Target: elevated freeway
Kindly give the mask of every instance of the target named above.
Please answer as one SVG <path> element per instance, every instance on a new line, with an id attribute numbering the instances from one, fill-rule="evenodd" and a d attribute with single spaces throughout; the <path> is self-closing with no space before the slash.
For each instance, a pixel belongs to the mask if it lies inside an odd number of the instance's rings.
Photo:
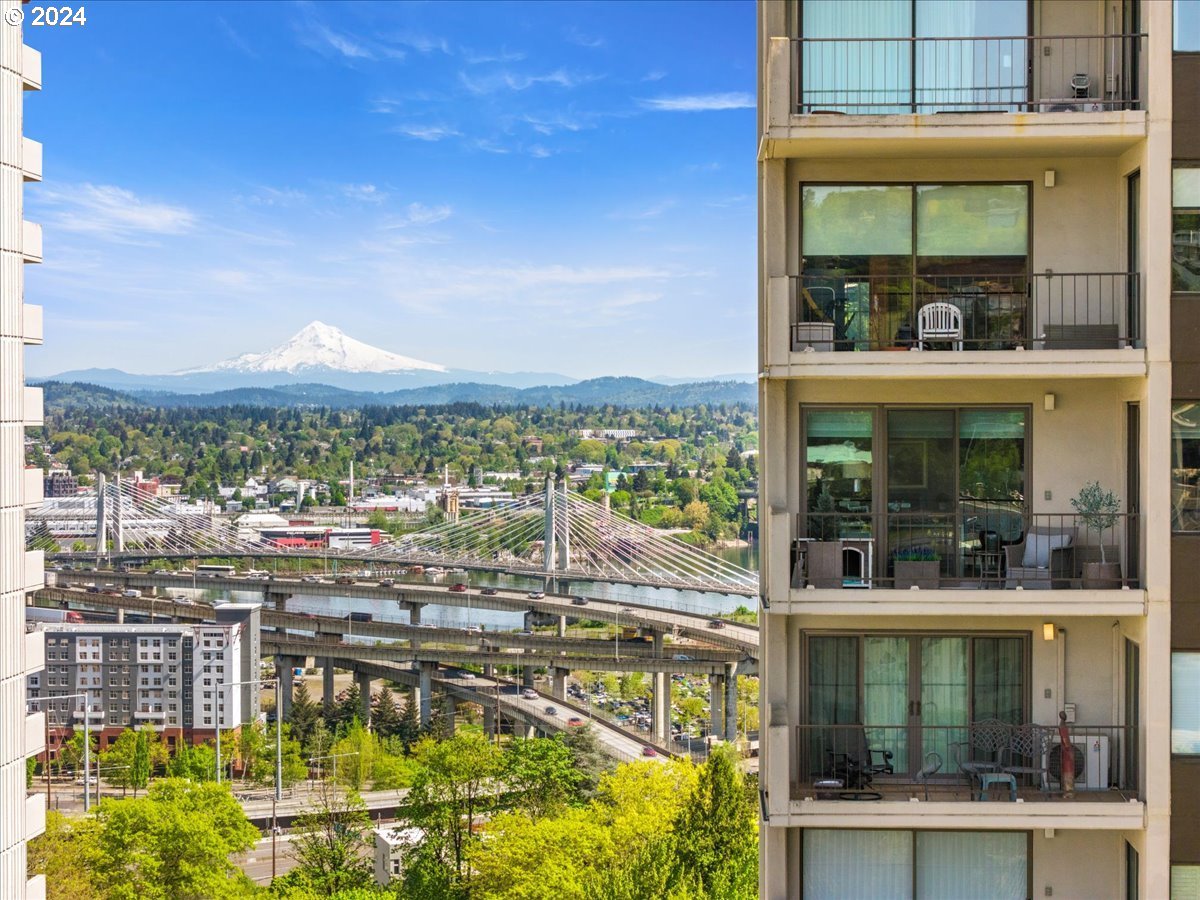
<path id="1" fill-rule="evenodd" d="M 717 615 L 635 602 L 589 598 L 586 605 L 578 605 L 570 594 L 545 593 L 544 597 L 531 597 L 528 591 L 500 587 L 495 595 L 485 595 L 478 589 L 457 593 L 448 585 L 402 583 L 391 586 L 360 580 L 349 583 L 336 583 L 331 579 L 318 581 L 273 577 L 267 580 L 242 577 L 219 577 L 110 570 L 56 573 L 69 580 L 128 587 L 173 590 L 188 588 L 255 592 L 262 595 L 265 605 L 281 608 L 288 598 L 305 598 L 312 601 L 310 609 L 332 596 L 396 602 L 398 609 L 408 610 L 414 624 L 420 621 L 420 610 L 429 605 L 508 611 L 583 618 L 614 624 L 641 627 L 656 633 L 670 633 L 737 650 L 754 659 L 758 654 L 758 627 L 728 621 Z"/>

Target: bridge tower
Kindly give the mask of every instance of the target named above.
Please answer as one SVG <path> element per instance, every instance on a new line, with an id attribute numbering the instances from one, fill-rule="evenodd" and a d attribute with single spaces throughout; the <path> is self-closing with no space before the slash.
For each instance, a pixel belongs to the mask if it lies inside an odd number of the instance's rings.
<path id="1" fill-rule="evenodd" d="M 552 474 L 546 476 L 544 504 L 545 512 L 544 537 L 544 571 L 551 576 L 558 568 L 558 559 L 556 549 L 556 516 L 555 479 Z"/>
<path id="2" fill-rule="evenodd" d="M 107 552 L 106 490 L 106 480 L 103 473 L 98 473 L 96 485 L 96 558 L 98 568 Z"/>
<path id="3" fill-rule="evenodd" d="M 556 516 L 561 517 L 561 522 L 555 522 L 556 526 L 560 524 L 558 539 L 557 567 L 559 571 L 567 571 L 570 567 L 570 514 L 568 498 L 569 480 L 565 477 L 560 485 L 561 501 L 561 510 L 556 511 Z"/>
<path id="4" fill-rule="evenodd" d="M 121 477 L 119 469 L 116 478 L 113 505 L 113 513 L 115 529 L 114 542 L 114 548 L 119 553 L 124 550 L 124 539 L 122 515 L 122 506 Z"/>

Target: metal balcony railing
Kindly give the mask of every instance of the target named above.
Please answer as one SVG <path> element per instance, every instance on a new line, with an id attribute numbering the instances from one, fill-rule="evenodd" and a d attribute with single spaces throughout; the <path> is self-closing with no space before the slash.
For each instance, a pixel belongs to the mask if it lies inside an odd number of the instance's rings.
<path id="1" fill-rule="evenodd" d="M 1076 514 L 1029 514 L 1009 501 L 961 500 L 959 513 L 906 512 L 899 501 L 884 515 L 869 511 L 811 512 L 797 516 L 797 539 L 793 544 L 792 586 L 825 588 L 928 589 L 1073 589 L 1116 590 L 1141 586 L 1141 543 L 1138 514 L 1129 512 L 1089 517 Z M 813 544 L 840 544 L 834 551 Z"/>
<path id="2" fill-rule="evenodd" d="M 792 351 L 819 350 L 949 349 L 970 350 L 1116 349 L 1141 345 L 1140 274 L 1115 271 L 1111 273 L 1056 273 L 1032 275 L 981 275 L 855 276 L 836 274 L 809 274 L 792 277 Z"/>
<path id="3" fill-rule="evenodd" d="M 795 727 L 793 797 L 823 800 L 909 800 L 915 798 L 935 801 L 1022 800 L 1033 801 L 1122 802 L 1139 798 L 1138 726 L 1065 725 L 1071 752 L 1067 755 L 1059 725 L 1012 725 L 991 719 L 957 725 L 801 725 Z M 922 700 L 910 701 L 909 709 L 921 710 Z M 1067 768 L 1074 773 L 1073 786 L 1063 773 Z"/>
<path id="4" fill-rule="evenodd" d="M 1064 112 L 1139 109 L 1143 95 L 1139 74 L 1145 43 L 1145 34 L 1114 34 L 1106 35 L 883 38 L 805 38 L 792 40 L 792 71 L 797 113 L 887 114 L 965 112 Z"/>

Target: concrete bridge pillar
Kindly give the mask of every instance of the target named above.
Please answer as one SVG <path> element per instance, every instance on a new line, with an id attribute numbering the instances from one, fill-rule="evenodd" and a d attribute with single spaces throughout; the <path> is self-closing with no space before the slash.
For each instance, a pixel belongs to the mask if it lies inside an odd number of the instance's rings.
<path id="1" fill-rule="evenodd" d="M 445 720 L 445 732 L 447 736 L 454 736 L 455 728 L 457 709 L 457 704 L 455 698 L 448 693 L 444 696 L 443 707 L 443 716 Z"/>
<path id="2" fill-rule="evenodd" d="M 125 611 L 123 607 L 118 607 L 116 611 L 116 624 L 124 624 L 125 620 Z"/>
<path id="3" fill-rule="evenodd" d="M 725 731 L 724 704 L 725 700 L 725 674 L 714 673 L 709 675 L 710 689 L 710 735 L 719 739 L 723 738 Z"/>
<path id="4" fill-rule="evenodd" d="M 355 672 L 354 677 L 360 692 L 361 709 L 360 716 L 362 721 L 365 725 L 369 723 L 371 714 L 371 677 L 365 673 L 359 672 Z"/>
<path id="5" fill-rule="evenodd" d="M 293 666 L 294 660 L 288 657 L 275 656 L 276 675 L 280 683 L 280 699 L 281 709 L 276 711 L 276 716 L 281 716 L 285 722 L 290 718 L 294 683 L 293 678 Z"/>
<path id="6" fill-rule="evenodd" d="M 522 688 L 533 688 L 534 684 L 534 667 L 531 665 L 526 665 L 522 667 Z"/>
<path id="7" fill-rule="evenodd" d="M 558 618 L 558 623 L 557 634 L 559 638 L 565 638 L 567 631 L 567 615 L 560 615 Z"/>
<path id="8" fill-rule="evenodd" d="M 495 738 L 496 726 L 496 720 L 495 709 L 491 706 L 485 703 L 483 706 L 483 725 L 485 736 L 490 739 Z"/>
<path id="9" fill-rule="evenodd" d="M 494 679 L 495 675 L 495 668 L 493 664 L 485 663 L 483 666 L 483 674 L 485 678 Z"/>
<path id="10" fill-rule="evenodd" d="M 737 685 L 736 664 L 730 664 L 726 666 L 725 681 L 725 740 L 732 742 L 737 739 Z"/>
<path id="11" fill-rule="evenodd" d="M 658 631 L 652 631 L 652 638 L 653 656 L 660 657 L 663 655 L 664 637 L 663 633 Z"/>
<path id="12" fill-rule="evenodd" d="M 292 596 L 286 592 L 274 591 L 264 588 L 264 606 L 271 607 L 278 611 L 284 611 L 286 606 L 286 601 Z"/>
<path id="13" fill-rule="evenodd" d="M 332 658 L 324 658 L 322 666 L 322 705 L 327 710 L 332 707 L 335 692 L 334 683 L 334 675 L 335 671 Z"/>
<path id="14" fill-rule="evenodd" d="M 419 666 L 419 695 L 418 699 L 420 724 L 423 729 L 429 726 L 432 713 L 431 707 L 432 699 L 432 675 L 437 663 L 421 662 Z"/>
<path id="15" fill-rule="evenodd" d="M 523 630 L 528 631 L 532 631 L 537 621 L 538 615 L 535 611 L 529 610 L 524 613 L 523 618 Z"/>
<path id="16" fill-rule="evenodd" d="M 671 682 L 668 672 L 654 672 L 652 676 L 651 721 L 651 729 L 653 737 L 656 741 L 665 744 L 670 740 L 670 713 L 671 709 L 670 688 Z"/>
<path id="17" fill-rule="evenodd" d="M 561 700 L 565 700 L 566 696 L 566 682 L 569 670 L 562 668 L 555 667 L 550 669 L 551 681 L 551 693 L 554 698 Z"/>
<path id="18" fill-rule="evenodd" d="M 416 625 L 421 623 L 422 610 L 426 604 L 415 602 L 409 602 L 407 606 L 409 616 L 410 624 Z"/>

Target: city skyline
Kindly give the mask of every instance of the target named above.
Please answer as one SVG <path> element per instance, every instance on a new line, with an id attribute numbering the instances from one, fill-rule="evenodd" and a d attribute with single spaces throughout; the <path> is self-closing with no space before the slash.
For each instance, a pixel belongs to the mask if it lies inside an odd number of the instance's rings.
<path id="1" fill-rule="evenodd" d="M 44 305 L 51 342 L 28 355 L 31 376 L 102 366 L 142 373 L 173 372 L 279 344 L 314 318 L 399 353 L 461 369 L 559 372 L 577 379 L 609 374 L 698 377 L 753 369 L 754 206 L 748 148 L 753 148 L 753 5 L 746 3 L 701 4 L 682 20 L 673 5 L 215 4 L 96 5 L 83 28 L 27 28 L 26 39 L 53 61 L 44 76 L 57 87 L 27 108 L 26 132 L 46 145 L 45 183 L 27 191 L 27 217 L 45 226 L 46 264 L 27 274 L 28 298 Z"/>

